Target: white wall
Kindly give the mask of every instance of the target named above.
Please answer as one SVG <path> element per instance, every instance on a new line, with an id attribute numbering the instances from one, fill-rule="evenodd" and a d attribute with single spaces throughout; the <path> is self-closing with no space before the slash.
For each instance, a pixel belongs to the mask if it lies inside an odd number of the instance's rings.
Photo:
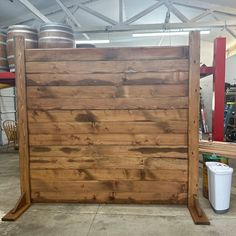
<path id="1" fill-rule="evenodd" d="M 211 75 L 206 77 L 205 77 L 200 80 L 201 93 L 203 101 L 205 107 L 205 111 L 207 123 L 208 127 L 211 132 L 212 128 L 212 106 L 213 86 L 213 76 Z M 206 64 L 208 66 L 212 66 L 213 64 L 213 56 L 214 48 L 213 50 L 214 45 L 213 43 L 204 41 L 201 41 L 201 58 L 200 60 L 202 64 Z"/>
<path id="2" fill-rule="evenodd" d="M 0 116 L 1 128 L 3 123 L 6 120 L 15 120 L 15 111 L 14 92 L 14 88 L 6 88 L 4 89 L 0 89 Z M 0 145 L 7 144 L 7 139 L 4 131 L 2 130 L 1 129 L 0 136 Z"/>

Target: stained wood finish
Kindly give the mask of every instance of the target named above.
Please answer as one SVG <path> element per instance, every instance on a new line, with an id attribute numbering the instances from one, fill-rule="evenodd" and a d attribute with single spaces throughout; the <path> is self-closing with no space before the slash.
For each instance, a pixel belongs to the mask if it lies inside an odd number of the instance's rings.
<path id="1" fill-rule="evenodd" d="M 195 221 L 199 221 L 199 212 L 202 212 L 194 196 L 197 190 L 197 161 L 198 106 L 199 46 L 198 35 L 191 34 L 190 41 L 190 52 L 188 47 L 125 48 L 89 49 L 26 50 L 26 100 L 24 105 L 27 116 L 25 120 L 28 126 L 27 139 L 30 157 L 28 162 L 30 166 L 31 200 L 35 202 L 79 202 L 114 203 L 161 203 L 188 204 L 191 213 Z"/>
<path id="2" fill-rule="evenodd" d="M 154 49 L 150 48 L 128 49 L 62 50 L 55 50 L 52 55 L 48 54 L 50 50 L 36 50 L 26 51 L 27 86 L 30 152 L 31 179 L 32 195 L 33 201 L 52 201 L 55 187 L 59 191 L 67 194 L 67 201 L 87 201 L 84 191 L 97 197 L 92 201 L 103 202 L 109 202 L 111 192 L 113 192 L 113 202 L 145 202 L 145 193 L 148 202 L 174 202 L 185 203 L 187 198 L 187 176 L 188 165 L 187 156 L 188 90 L 188 48 L 184 47 Z M 62 183 L 58 173 L 64 173 Z M 157 186 L 156 190 L 152 190 L 151 183 Z M 69 187 L 63 190 L 63 183 Z M 69 192 L 74 188 L 79 193 L 73 192 Z M 77 187 L 84 185 L 82 189 Z"/>
<path id="3" fill-rule="evenodd" d="M 74 86 L 68 87 L 65 91 L 65 87 L 53 86 L 46 86 L 42 87 L 40 86 L 29 87 L 27 91 L 27 96 L 29 99 L 34 98 L 62 98 L 64 99 L 73 97 L 74 98 L 108 98 L 119 98 L 123 97 L 128 98 L 153 98 L 162 96 L 177 97 L 181 97 L 188 96 L 188 84 L 174 84 L 172 85 L 160 85 L 126 86 L 82 86 L 84 87 L 78 86 Z"/>
<path id="4" fill-rule="evenodd" d="M 61 110 L 40 110 L 32 108 L 32 110 L 28 110 L 28 118 L 30 123 L 41 123 L 43 122 L 56 124 L 58 122 L 62 123 L 63 122 L 93 122 L 91 123 L 100 122 L 155 122 L 159 123 L 162 122 L 183 121 L 187 123 L 188 109 L 173 109 L 165 110 L 161 109 L 155 110 L 98 110 L 67 110 L 69 109 Z"/>
<path id="5" fill-rule="evenodd" d="M 29 141 L 30 145 L 89 145 L 130 145 L 139 146 L 139 145 L 143 146 L 147 145 L 148 146 L 153 145 L 164 146 L 168 146 L 174 145 L 172 146 L 181 145 L 179 146 L 187 145 L 187 134 L 166 134 L 168 133 L 160 134 L 78 134 L 72 133 L 68 135 L 66 134 L 36 134 L 38 135 L 33 134 L 29 135 Z"/>
<path id="6" fill-rule="evenodd" d="M 32 180 L 32 189 L 33 201 L 37 202 L 38 201 L 54 201 L 65 199 L 70 202 L 105 202 L 142 202 L 142 203 L 149 202 L 162 202 L 177 203 L 181 204 L 186 203 L 187 197 L 186 193 L 187 189 L 187 185 L 186 182 L 180 182 L 150 181 L 131 181 L 127 180 L 123 181 L 122 180 L 116 181 L 77 181 L 63 182 L 59 181 L 55 182 L 49 181 L 46 182 L 37 180 Z M 62 193 L 66 193 L 65 195 Z"/>
<path id="7" fill-rule="evenodd" d="M 15 207 L 4 216 L 2 217 L 2 221 L 15 221 L 17 219 L 30 207 L 31 203 L 32 202 L 27 202 L 26 195 L 25 191 L 24 193 L 22 193 L 18 201 L 17 202 Z"/>
<path id="8" fill-rule="evenodd" d="M 23 37 L 15 37 L 15 53 L 16 75 L 17 79 L 16 82 L 17 104 L 18 109 L 17 116 L 18 123 L 21 124 L 18 128 L 18 132 L 19 154 L 22 158 L 20 158 L 19 166 L 20 170 L 21 188 L 21 194 L 25 193 L 26 203 L 30 203 L 30 194 L 29 171 L 29 151 L 28 146 L 29 148 L 28 137 L 28 130 L 27 109 L 25 104 L 27 104 L 26 89 L 25 74 L 25 70 L 24 61 L 25 61 L 24 52 L 25 45 Z"/>
<path id="9" fill-rule="evenodd" d="M 89 61 L 80 61 L 46 62 L 30 62 L 26 63 L 26 73 L 43 73 L 59 74 L 78 73 L 76 74 L 85 73 L 129 73 L 152 72 L 179 71 L 188 72 L 188 60 L 184 59 L 180 59 L 178 60 L 155 60 L 133 61 Z"/>
<path id="10" fill-rule="evenodd" d="M 19 126 L 18 127 L 18 136 L 19 152 L 19 156 L 20 182 L 21 196 L 16 205 L 13 209 L 2 218 L 3 221 L 11 221 L 17 219 L 22 213 L 28 209 L 31 203 L 31 191 L 30 187 L 29 164 L 29 151 L 28 134 L 28 130 L 27 107 L 26 87 L 25 74 L 25 56 L 24 52 L 25 46 L 24 36 L 18 36 L 14 38 L 15 51 L 16 81 L 17 105 L 18 109 L 17 110 L 17 118 Z"/>
<path id="11" fill-rule="evenodd" d="M 173 194 L 173 191 L 179 190 L 183 192 L 186 192 L 187 187 L 186 183 L 158 181 L 157 180 L 153 181 L 131 181 L 127 180 L 123 181 L 75 181 L 62 181 L 64 182 L 58 181 L 55 182 L 47 180 L 47 182 L 36 180 L 32 180 L 32 191 L 39 191 L 43 190 L 48 192 L 49 191 L 69 192 L 71 191 L 79 193 L 92 192 L 102 192 L 106 191 L 117 192 L 131 192 L 135 190 L 135 192 L 151 192 L 155 193 L 164 192 Z"/>
<path id="12" fill-rule="evenodd" d="M 122 73 L 116 73 L 111 74 L 110 72 L 102 73 L 83 73 L 75 74 L 77 73 L 52 74 L 48 73 L 38 74 L 27 74 L 27 85 L 30 86 L 91 86 L 109 86 L 132 85 L 154 85 L 159 84 L 157 85 L 168 84 L 182 84 L 188 82 L 188 72 L 176 71 L 170 71 L 160 72 L 156 72 L 136 73 L 131 71 L 127 71 Z"/>
<path id="13" fill-rule="evenodd" d="M 182 47 L 161 47 L 156 51 L 156 47 L 142 48 L 137 49 L 135 48 L 112 48 L 78 49 L 64 49 L 44 50 L 26 50 L 26 61 L 28 62 L 32 61 L 36 62 L 55 61 L 90 61 L 94 60 L 97 61 L 107 60 L 112 61 L 112 60 L 116 61 L 131 60 L 155 60 L 162 59 L 160 60 L 169 59 L 175 59 L 188 58 L 188 46 Z"/>
<path id="14" fill-rule="evenodd" d="M 58 132 L 62 134 L 69 134 L 73 133 L 80 134 L 86 134 L 90 133 L 99 134 L 99 133 L 104 134 L 141 134 L 139 133 L 146 134 L 150 134 L 173 133 L 187 133 L 187 126 L 186 121 L 177 121 L 143 122 L 114 122 L 67 122 L 53 123 L 37 122 L 29 123 L 29 130 L 30 134 L 54 134 Z"/>
<path id="15" fill-rule="evenodd" d="M 30 148 L 30 155 L 36 157 L 43 157 L 41 156 L 50 157 L 61 157 L 65 156 L 70 157 L 92 157 L 90 158 L 97 157 L 103 157 L 105 156 L 110 158 L 115 156 L 117 158 L 125 158 L 128 156 L 130 158 L 136 157 L 134 158 L 157 157 L 172 157 L 176 158 L 187 159 L 187 153 L 188 151 L 187 146 L 138 146 L 139 147 L 124 145 L 126 146 L 111 145 L 107 146 L 103 145 L 97 145 L 75 146 L 55 146 L 57 145 L 49 146 L 45 146 L 39 145 L 35 146 L 31 145 Z"/>
<path id="16" fill-rule="evenodd" d="M 232 159 L 236 159 L 236 154 L 235 156 L 236 150 L 236 145 L 235 143 L 223 142 L 219 142 L 215 141 L 211 142 L 203 140 L 201 140 L 199 144 L 199 151 L 203 153 L 214 153 L 221 156 L 225 156 Z"/>
<path id="17" fill-rule="evenodd" d="M 110 203 L 128 203 L 148 204 L 152 203 L 165 204 L 187 204 L 187 194 L 183 192 L 177 192 L 175 188 L 172 192 L 167 193 L 163 192 L 153 193 L 154 192 L 144 193 L 138 192 L 131 191 L 133 192 L 97 192 L 95 193 L 91 192 L 81 193 L 79 194 L 80 198 L 78 199 L 78 192 L 64 192 L 66 191 L 60 192 L 41 192 L 37 191 L 32 193 L 33 198 L 32 199 L 33 202 L 51 202 L 53 203 L 58 202 L 62 202 L 69 203 L 67 202 L 78 203 L 105 203 L 103 202 Z"/>
<path id="18" fill-rule="evenodd" d="M 139 109 L 143 110 L 158 109 L 188 109 L 188 97 L 177 97 L 173 99 L 173 97 L 169 97 L 163 98 L 164 97 L 154 98 L 110 98 L 86 99 L 80 98 L 82 99 L 75 98 L 71 98 L 38 98 L 40 99 L 33 98 L 28 100 L 28 109 L 49 110 L 69 109 L 72 110 L 88 110 L 92 109 L 103 110 L 107 109 L 118 110 L 133 110 Z"/>
<path id="19" fill-rule="evenodd" d="M 199 130 L 199 101 L 200 79 L 200 32 L 191 32 L 189 38 L 189 110 L 188 133 L 188 150 L 189 162 L 188 166 L 189 170 L 188 191 L 188 207 L 193 219 L 196 224 L 209 224 L 209 221 L 204 212 L 200 215 L 199 214 L 200 205 L 196 199 L 197 194 L 198 196 L 199 169 L 198 165 L 199 161 L 199 136 L 198 138 Z"/>
<path id="20" fill-rule="evenodd" d="M 189 155 L 189 178 L 188 205 L 193 207 L 194 203 L 193 195 L 197 194 L 198 188 L 198 161 L 199 157 L 198 146 L 199 118 L 199 100 L 200 78 L 200 35 L 196 32 L 190 34 L 189 41 L 190 46 L 189 73 L 189 114 L 188 133 Z"/>
<path id="21" fill-rule="evenodd" d="M 54 182 L 57 181 L 81 181 L 96 180 L 107 181 L 111 180 L 111 175 L 113 180 L 132 180 L 139 181 L 137 180 L 147 181 L 151 181 L 155 180 L 162 181 L 187 182 L 187 170 L 181 170 L 155 169 L 125 169 L 117 168 L 115 169 L 56 169 L 32 169 L 30 174 L 32 180 L 46 181 L 49 180 Z"/>
<path id="22" fill-rule="evenodd" d="M 158 169 L 162 168 L 176 170 L 187 170 L 188 165 L 187 160 L 180 158 L 179 160 L 175 157 L 158 158 L 154 157 L 147 157 L 139 158 L 141 157 L 123 158 L 125 157 L 118 158 L 114 156 L 110 156 L 108 157 L 104 156 L 84 157 L 73 157 L 73 158 L 65 156 L 58 157 L 56 156 L 47 157 L 47 156 L 40 157 L 36 157 L 32 156 L 30 163 L 31 169 L 76 169 L 94 169 L 98 168 L 113 169 L 120 168 L 125 169 Z"/>

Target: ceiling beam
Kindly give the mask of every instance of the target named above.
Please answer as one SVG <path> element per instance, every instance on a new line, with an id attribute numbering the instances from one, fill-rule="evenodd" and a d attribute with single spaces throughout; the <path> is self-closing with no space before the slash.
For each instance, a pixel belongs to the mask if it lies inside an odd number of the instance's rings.
<path id="1" fill-rule="evenodd" d="M 43 14 L 34 6 L 27 0 L 17 0 L 28 9 L 36 16 L 44 22 L 46 23 L 50 23 L 51 21 Z"/>
<path id="2" fill-rule="evenodd" d="M 180 23 L 176 23 L 162 24 L 164 23 L 158 24 L 147 24 L 129 25 L 121 24 L 123 25 L 107 26 L 99 26 L 95 28 L 88 28 L 80 29 L 76 30 L 76 32 L 81 33 L 102 33 L 109 32 L 140 31 L 147 31 L 153 30 L 151 31 L 159 30 L 163 30 L 164 26 L 165 27 L 169 30 L 170 29 L 201 29 L 218 28 L 222 28 L 228 26 L 232 26 L 236 27 L 236 20 L 230 20 L 228 21 L 221 21 L 201 22 L 194 22 Z"/>
<path id="3" fill-rule="evenodd" d="M 56 1 L 62 9 L 72 22 L 74 22 L 74 23 L 77 27 L 81 28 L 81 24 L 79 22 L 71 12 L 60 0 L 56 0 Z M 90 39 L 88 35 L 85 33 L 83 33 L 83 36 L 87 39 L 89 40 Z"/>
<path id="4" fill-rule="evenodd" d="M 227 7 L 224 5 L 219 5 L 206 2 L 197 0 L 171 0 L 172 3 L 176 5 L 180 5 L 182 6 L 196 8 L 196 9 L 209 10 L 213 11 L 218 12 L 224 13 L 230 15 L 236 15 L 236 8 L 228 7 Z"/>
<path id="5" fill-rule="evenodd" d="M 88 13 L 108 23 L 112 25 L 115 25 L 119 23 L 110 18 L 98 12 L 91 9 L 86 6 L 85 6 L 82 4 L 78 3 L 77 5 L 83 10 Z"/>
<path id="6" fill-rule="evenodd" d="M 174 6 L 173 5 L 172 3 L 168 2 L 169 3 L 165 3 L 166 7 L 180 20 L 185 23 L 189 21 L 189 19 L 185 16 Z"/>
<path id="7" fill-rule="evenodd" d="M 124 0 L 119 0 L 119 23 L 123 23 L 123 18 L 124 18 L 123 14 L 124 8 Z"/>
<path id="8" fill-rule="evenodd" d="M 227 27 L 225 28 L 226 30 L 230 35 L 234 37 L 235 40 L 236 38 L 236 33 L 231 30 L 231 29 Z"/>
<path id="9" fill-rule="evenodd" d="M 128 25 L 134 22 L 148 14 L 158 8 L 164 4 L 164 2 L 162 1 L 160 1 L 156 3 L 145 9 L 132 17 L 124 22 L 124 24 L 128 24 Z"/>
<path id="10" fill-rule="evenodd" d="M 212 12 L 213 11 L 207 10 L 202 13 L 191 19 L 190 22 L 196 22 L 205 17 L 211 14 Z"/>
<path id="11" fill-rule="evenodd" d="M 35 20 L 35 16 L 31 13 L 21 16 L 17 17 L 15 17 L 12 19 L 4 22 L 0 22 L 0 24 L 2 28 L 6 28 L 11 25 L 18 24 L 24 24 Z M 45 9 L 41 10 L 42 14 L 47 17 L 51 15 L 53 15 L 62 12 L 62 10 L 60 6 L 54 5 Z M 65 2 L 65 6 L 69 9 L 72 9 L 78 2 L 78 0 L 70 0 Z M 99 0 L 80 0 L 80 4 L 86 4 L 97 1 Z"/>

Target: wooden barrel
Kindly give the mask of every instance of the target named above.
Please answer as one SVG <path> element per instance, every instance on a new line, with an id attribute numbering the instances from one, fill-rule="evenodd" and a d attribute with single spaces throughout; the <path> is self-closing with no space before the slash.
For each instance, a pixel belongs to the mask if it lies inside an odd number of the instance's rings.
<path id="1" fill-rule="evenodd" d="M 15 71 L 14 56 L 14 37 L 20 35 L 20 36 L 24 36 L 25 40 L 25 48 L 29 49 L 32 48 L 37 48 L 38 44 L 38 35 L 37 30 L 26 25 L 13 25 L 8 28 L 7 37 L 7 57 L 9 65 L 10 71 L 13 72 Z"/>
<path id="2" fill-rule="evenodd" d="M 7 34 L 5 32 L 1 31 L 0 32 L 0 69 L 1 73 L 3 71 L 7 71 L 9 70 L 8 65 L 7 59 L 6 46 L 6 42 Z"/>
<path id="3" fill-rule="evenodd" d="M 39 37 L 39 48 L 73 48 L 74 46 L 74 35 L 72 27 L 69 26 L 64 24 L 58 23 L 45 23 L 47 24 L 43 24 L 40 28 Z"/>

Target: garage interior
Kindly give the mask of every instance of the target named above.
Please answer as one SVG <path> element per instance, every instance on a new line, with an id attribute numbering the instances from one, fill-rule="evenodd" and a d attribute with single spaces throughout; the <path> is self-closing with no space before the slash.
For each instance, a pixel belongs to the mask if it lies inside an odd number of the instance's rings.
<path id="1" fill-rule="evenodd" d="M 236 212 L 236 192 L 235 173 L 233 173 L 230 197 L 230 207 L 220 214 L 213 210 L 208 194 L 205 162 L 210 160 L 225 163 L 235 170 L 236 136 L 236 78 L 234 74 L 236 62 L 236 3 L 231 0 L 224 1 L 176 0 L 171 1 L 95 0 L 38 1 L 34 0 L 1 0 L 0 19 L 0 115 L 1 121 L 0 144 L 0 211 L 1 215 L 0 230 L 1 235 L 187 235 L 234 235 Z"/>

